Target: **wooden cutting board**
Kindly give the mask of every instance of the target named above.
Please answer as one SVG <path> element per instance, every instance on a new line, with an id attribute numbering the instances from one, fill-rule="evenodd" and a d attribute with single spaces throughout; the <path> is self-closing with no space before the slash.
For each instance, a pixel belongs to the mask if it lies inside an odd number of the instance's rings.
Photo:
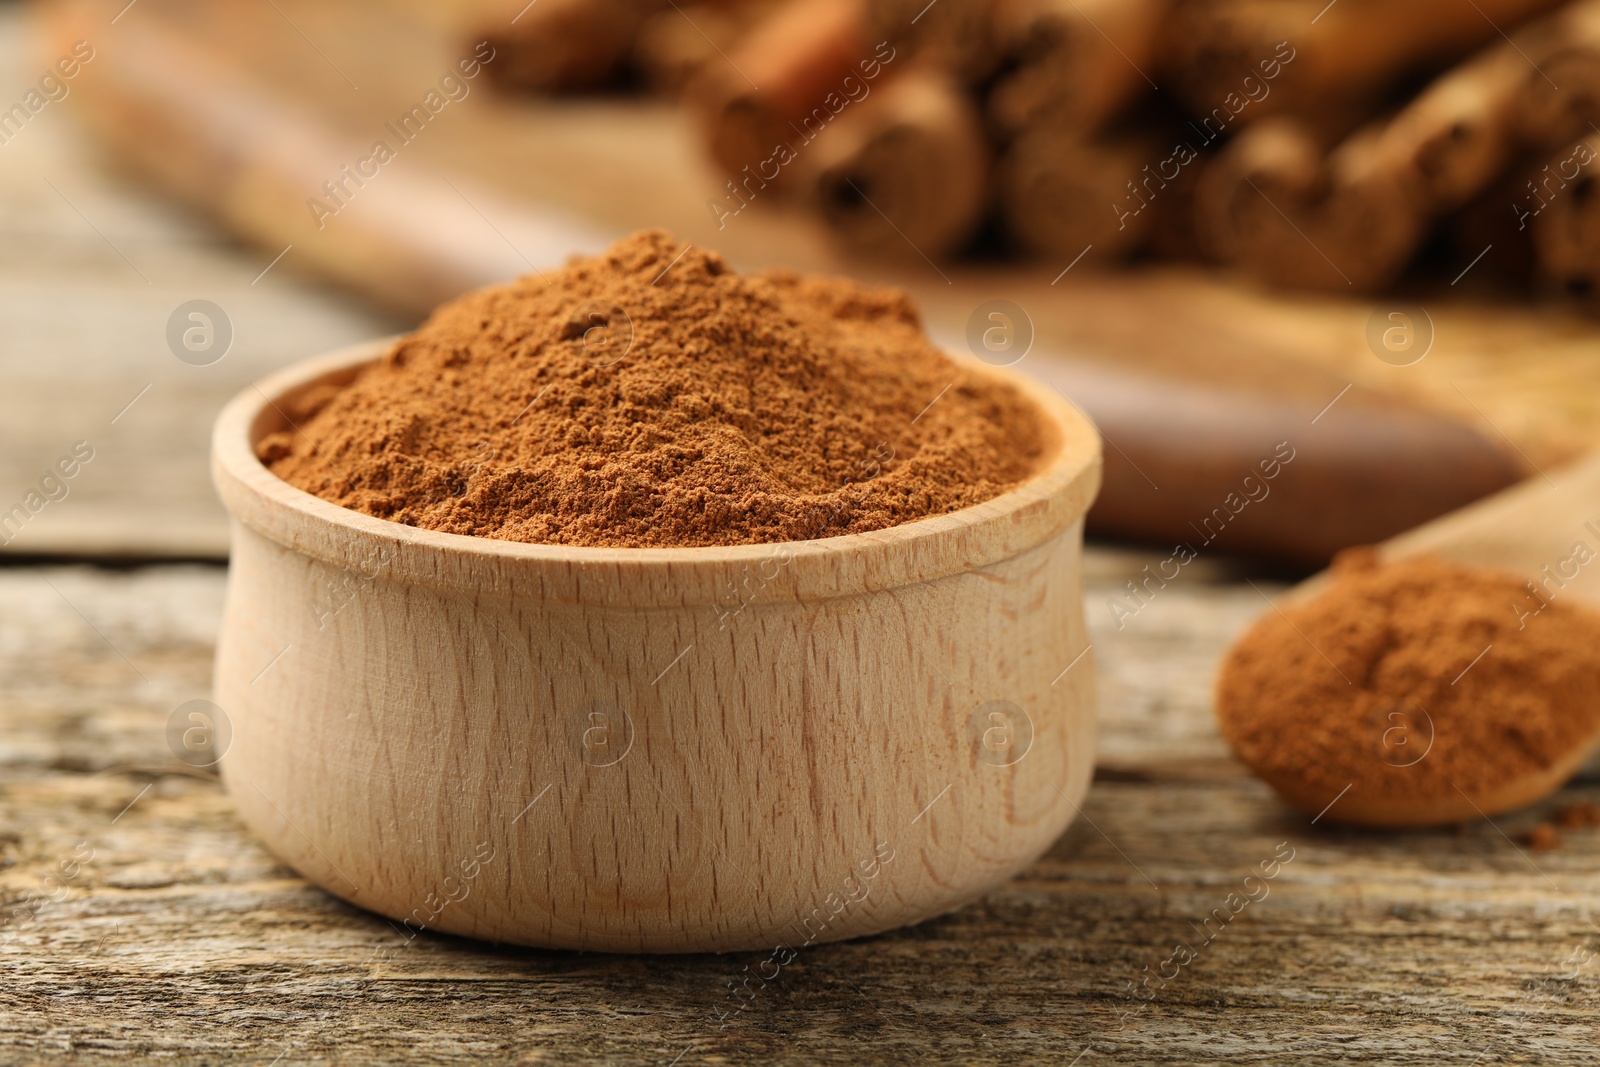
<path id="1" fill-rule="evenodd" d="M 1392 310 L 1385 303 L 1264 293 L 1198 269 L 1171 266 L 1102 272 L 1091 250 L 1078 263 L 928 263 L 912 250 L 894 263 L 846 259 L 805 211 L 759 203 L 720 225 L 707 203 L 721 188 L 676 109 L 632 98 L 544 102 L 495 98 L 481 78 L 404 143 L 393 127 L 472 46 L 457 17 L 409 4 L 321 5 L 306 0 L 198 5 L 147 0 L 128 10 L 114 0 L 56 0 L 38 8 L 51 49 L 65 53 L 76 40 L 93 40 L 97 55 L 74 83 L 75 107 L 114 158 L 280 258 L 273 269 L 307 272 L 414 316 L 463 290 L 556 264 L 642 226 L 666 226 L 687 242 L 721 250 L 742 269 L 781 265 L 904 286 L 918 299 L 933 334 L 958 353 L 987 301 L 1006 299 L 1034 339 L 1018 368 L 1056 384 L 1099 422 L 1107 442 L 1107 484 L 1090 523 L 1102 532 L 1319 563 L 1341 545 L 1378 541 L 1600 444 L 1600 329 L 1564 309 L 1499 303 L 1482 290 L 1413 294 L 1393 304 L 1423 304 L 1431 342 L 1423 359 L 1404 367 L 1379 360 L 1367 343 L 1369 321 Z M 324 190 L 381 141 L 393 142 L 395 159 L 336 202 Z M 1293 453 L 1263 489 L 1262 463 Z M 509 17 L 495 5 L 455 5 L 484 17 Z"/>

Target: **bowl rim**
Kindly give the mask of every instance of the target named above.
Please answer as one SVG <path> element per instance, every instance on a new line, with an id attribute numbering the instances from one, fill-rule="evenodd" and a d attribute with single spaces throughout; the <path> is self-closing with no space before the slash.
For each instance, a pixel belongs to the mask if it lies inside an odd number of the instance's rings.
<path id="1" fill-rule="evenodd" d="M 502 573 L 553 568 L 669 573 L 678 583 L 694 574 L 714 583 L 781 555 L 796 574 L 838 572 L 841 559 L 880 564 L 897 560 L 873 585 L 899 585 L 981 567 L 1027 550 L 1081 521 L 1100 486 L 1102 439 L 1091 421 L 1059 392 L 1022 374 L 947 352 L 963 370 L 1009 384 L 1027 397 L 1045 424 L 1050 452 L 1032 476 L 998 496 L 966 508 L 877 530 L 808 540 L 725 546 L 659 547 L 604 547 L 533 543 L 442 532 L 393 522 L 337 505 L 282 480 L 257 458 L 254 446 L 270 421 L 294 427 L 278 403 L 286 396 L 382 358 L 402 335 L 395 335 L 348 346 L 294 363 L 245 387 L 224 406 L 213 425 L 211 465 L 214 485 L 233 521 L 287 548 L 352 569 L 393 568 L 417 581 L 481 588 L 484 569 Z M 857 584 L 836 573 L 845 588 Z"/>

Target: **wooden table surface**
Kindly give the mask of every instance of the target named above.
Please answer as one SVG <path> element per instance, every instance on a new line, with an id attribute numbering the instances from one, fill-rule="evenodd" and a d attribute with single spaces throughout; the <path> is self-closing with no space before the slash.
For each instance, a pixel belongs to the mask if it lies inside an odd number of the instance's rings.
<path id="1" fill-rule="evenodd" d="M 68 554 L 222 558 L 226 550 L 226 522 L 209 484 L 206 462 L 211 421 L 224 400 L 264 374 L 304 356 L 391 332 L 410 325 L 326 292 L 279 266 L 262 274 L 272 256 L 239 246 L 206 223 L 104 169 L 77 122 L 73 93 L 48 105 L 0 147 L 0 513 L 8 510 L 75 441 L 87 441 L 95 457 L 72 482 L 67 500 L 48 504 L 0 552 L 28 556 Z M 215 303 L 232 323 L 233 343 L 224 357 L 206 367 L 176 359 L 165 338 L 169 318 L 181 304 L 200 298 Z M 9 103 L 36 82 L 51 61 L 17 5 L 0 3 L 0 98 Z M 114 26 L 98 47 L 115 45 Z"/>
<path id="2" fill-rule="evenodd" d="M 1 569 L 0 897 L 7 906 L 0 942 L 0 1063 L 56 1056 L 141 1062 L 548 1062 L 697 1063 L 926 1061 L 943 1063 L 1424 1062 L 1578 1062 L 1593 1055 L 1600 1028 L 1600 933 L 1589 916 L 1600 882 L 1600 830 L 1568 833 L 1560 850 L 1534 854 L 1513 840 L 1557 804 L 1600 797 L 1600 782 L 1580 781 L 1537 810 L 1448 832 L 1380 834 L 1325 829 L 1286 809 L 1228 758 L 1209 720 L 1208 689 L 1217 654 L 1265 604 L 1252 586 L 1188 572 L 1119 632 L 1103 607 L 1137 558 L 1101 551 L 1091 554 L 1088 604 L 1101 683 L 1103 762 L 1080 821 L 1026 874 L 958 913 L 867 940 L 814 947 L 742 1000 L 728 988 L 759 969 L 765 953 L 624 958 L 498 947 L 424 933 L 410 941 L 386 921 L 329 897 L 275 861 L 242 830 L 220 785 L 179 771 L 165 736 L 170 714 L 184 701 L 205 696 L 223 588 L 222 569 L 191 564 L 108 570 L 78 565 Z M 1201 933 L 1207 916 L 1250 887 L 1256 899 Z M 1265 861 L 1288 856 L 1272 881 L 1243 882 Z M 1170 960 L 1180 943 L 1196 953 L 1183 967 Z"/>
<path id="3" fill-rule="evenodd" d="M 1218 654 L 1282 586 L 1203 557 L 1119 630 L 1106 603 L 1150 556 L 1101 548 L 1090 553 L 1087 604 L 1101 684 L 1101 768 L 1080 820 L 1029 872 L 959 913 L 864 941 L 814 947 L 741 1000 L 732 991 L 766 956 L 610 957 L 497 947 L 426 933 L 408 941 L 390 923 L 330 898 L 275 861 L 241 827 L 221 786 L 175 759 L 166 731 L 177 706 L 206 695 L 225 578 L 221 566 L 158 561 L 216 555 L 223 528 L 202 476 L 206 427 L 222 397 L 290 358 L 403 326 L 271 270 L 256 251 L 229 246 L 196 221 L 97 169 L 71 126 L 69 102 L 37 116 L 0 154 L 0 501 L 19 500 L 53 459 L 78 439 L 93 441 L 97 459 L 9 545 L 0 574 L 0 1064 L 43 1061 L 278 1064 L 335 1062 L 928 1063 L 1589 1062 L 1600 1037 L 1600 932 L 1589 907 L 1600 888 L 1600 830 L 1570 832 L 1556 851 L 1533 853 L 1518 838 L 1564 803 L 1600 799 L 1600 779 L 1586 775 L 1537 809 L 1449 832 L 1378 834 L 1328 829 L 1288 810 L 1230 759 L 1211 722 L 1208 693 Z M 210 368 L 180 364 L 162 336 L 172 308 L 194 297 L 222 303 L 239 327 L 234 351 Z M 0 96 L 22 92 L 40 64 L 14 10 L 0 6 Z M 1278 874 L 1241 907 L 1246 875 L 1277 858 Z"/>

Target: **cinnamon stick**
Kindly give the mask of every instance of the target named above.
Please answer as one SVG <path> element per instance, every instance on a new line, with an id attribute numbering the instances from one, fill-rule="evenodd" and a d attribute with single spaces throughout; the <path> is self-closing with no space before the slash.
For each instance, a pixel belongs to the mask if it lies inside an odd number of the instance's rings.
<path id="1" fill-rule="evenodd" d="M 900 51 L 956 81 L 973 86 L 994 74 L 1002 59 L 1001 22 L 1005 9 L 1020 0 L 893 0 L 866 0 L 866 33 L 873 42 L 886 41 Z"/>
<path id="2" fill-rule="evenodd" d="M 706 2 L 658 11 L 647 16 L 641 25 L 630 55 L 630 61 L 651 91 L 663 96 L 677 97 L 703 72 L 735 50 L 737 42 L 773 13 L 776 5 L 766 0 L 733 3 Z"/>
<path id="3" fill-rule="evenodd" d="M 1095 264 L 1120 260 L 1149 246 L 1164 230 L 1184 227 L 1187 201 L 1184 190 L 1200 166 L 1196 148 L 1151 129 L 1084 136 L 1051 125 L 1030 129 L 1010 145 L 997 168 L 997 204 L 1008 235 L 1017 246 L 1036 255 L 1061 262 L 1092 253 Z"/>
<path id="4" fill-rule="evenodd" d="M 1381 128 L 1368 127 L 1344 141 L 1330 154 L 1305 125 L 1287 117 L 1255 124 L 1234 140 L 1201 176 L 1196 199 L 1196 224 L 1207 247 L 1217 258 L 1267 282 L 1301 288 L 1336 290 L 1371 290 L 1391 280 L 1414 254 L 1425 232 L 1424 217 L 1407 196 L 1381 144 Z"/>
<path id="5" fill-rule="evenodd" d="M 1181 100 L 1198 116 L 1210 116 L 1221 107 L 1241 126 L 1281 114 L 1314 111 L 1334 103 L 1371 106 L 1403 78 L 1451 62 L 1492 41 L 1525 20 L 1558 7 L 1563 0 L 1431 0 L 1342 0 L 1330 5 L 1324 0 L 1189 0 L 1164 25 L 1165 76 Z"/>
<path id="6" fill-rule="evenodd" d="M 862 253 L 905 257 L 919 255 L 935 260 L 954 252 L 971 239 L 986 214 L 991 154 L 978 109 L 967 93 L 941 74 L 926 70 L 906 70 L 872 93 L 870 98 L 845 110 L 805 152 L 808 173 L 814 175 L 814 194 L 824 220 L 844 244 Z"/>
<path id="7" fill-rule="evenodd" d="M 687 91 L 711 155 L 724 174 L 737 183 L 754 173 L 763 184 L 776 182 L 778 191 L 786 185 L 782 160 L 812 128 L 824 126 L 853 99 L 866 97 L 894 52 L 876 53 L 863 45 L 861 0 L 788 0 L 745 37 L 722 63 L 713 63 Z"/>
<path id="8" fill-rule="evenodd" d="M 1033 0 L 1004 9 L 998 18 L 1000 45 L 1013 69 L 998 80 L 989 96 L 989 115 L 1001 131 L 1014 135 L 1029 127 L 1048 124 L 1059 129 L 1094 130 L 1152 84 L 1159 32 L 1171 0 Z"/>
<path id="9" fill-rule="evenodd" d="M 1519 155 L 1518 113 L 1526 62 L 1516 45 L 1506 42 L 1488 48 L 1435 80 L 1392 118 L 1368 124 L 1324 157 L 1315 137 L 1285 118 L 1249 128 L 1224 151 L 1201 196 L 1199 224 L 1219 258 L 1302 286 L 1371 288 L 1392 278 L 1412 256 L 1435 218 L 1459 209 L 1496 183 Z"/>
<path id="10" fill-rule="evenodd" d="M 479 34 L 494 46 L 498 59 L 488 70 L 496 84 L 506 89 L 552 94 L 588 91 L 604 87 L 618 80 L 644 19 L 655 5 L 653 0 L 539 0 L 522 11 L 508 27 L 488 29 Z"/>
<path id="11" fill-rule="evenodd" d="M 1419 211 L 1433 216 L 1461 207 L 1489 186 L 1506 171 L 1520 150 L 1520 97 L 1528 64 L 1515 46 L 1508 42 L 1493 46 L 1435 80 L 1381 129 L 1377 151 L 1388 160 L 1407 195 Z"/>
<path id="12" fill-rule="evenodd" d="M 1549 150 L 1567 144 L 1600 122 L 1600 0 L 1586 0 L 1571 4 L 1529 30 L 1526 41 L 1519 41 L 1529 61 L 1525 68 L 1522 117 L 1524 138 L 1532 145 Z"/>
<path id="13" fill-rule="evenodd" d="M 1539 273 L 1568 294 L 1592 302 L 1600 298 L 1600 179 L 1600 134 L 1591 134 L 1555 156 L 1528 184 L 1525 197 L 1515 208 L 1520 223 L 1530 224 Z"/>

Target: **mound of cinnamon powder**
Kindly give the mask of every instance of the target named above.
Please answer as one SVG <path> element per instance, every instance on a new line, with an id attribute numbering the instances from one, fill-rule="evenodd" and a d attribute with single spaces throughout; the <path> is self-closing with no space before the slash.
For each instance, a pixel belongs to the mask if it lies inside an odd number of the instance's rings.
<path id="1" fill-rule="evenodd" d="M 1594 743 L 1600 724 L 1600 614 L 1535 592 L 1519 577 L 1422 558 L 1382 565 L 1371 550 L 1357 550 L 1336 559 L 1329 586 L 1314 600 L 1267 614 L 1237 641 L 1222 666 L 1215 699 L 1220 728 L 1239 758 L 1292 802 L 1314 812 L 1350 787 L 1329 812 L 1329 821 L 1408 823 L 1440 820 L 1407 816 L 1454 802 L 1467 812 L 1513 783 L 1547 773 Z"/>
<path id="2" fill-rule="evenodd" d="M 739 276 L 717 255 L 651 231 L 621 241 L 603 255 L 466 296 L 444 307 L 349 385 L 308 396 L 290 416 L 300 431 L 272 434 L 259 443 L 259 457 L 285 481 L 330 501 L 383 519 L 446 532 L 529 542 L 590 546 L 703 546 L 799 540 L 874 530 L 967 507 L 998 495 L 1032 474 L 1045 447 L 1045 432 L 1033 407 L 1015 390 L 959 368 L 930 344 L 905 293 L 786 273 Z"/>

